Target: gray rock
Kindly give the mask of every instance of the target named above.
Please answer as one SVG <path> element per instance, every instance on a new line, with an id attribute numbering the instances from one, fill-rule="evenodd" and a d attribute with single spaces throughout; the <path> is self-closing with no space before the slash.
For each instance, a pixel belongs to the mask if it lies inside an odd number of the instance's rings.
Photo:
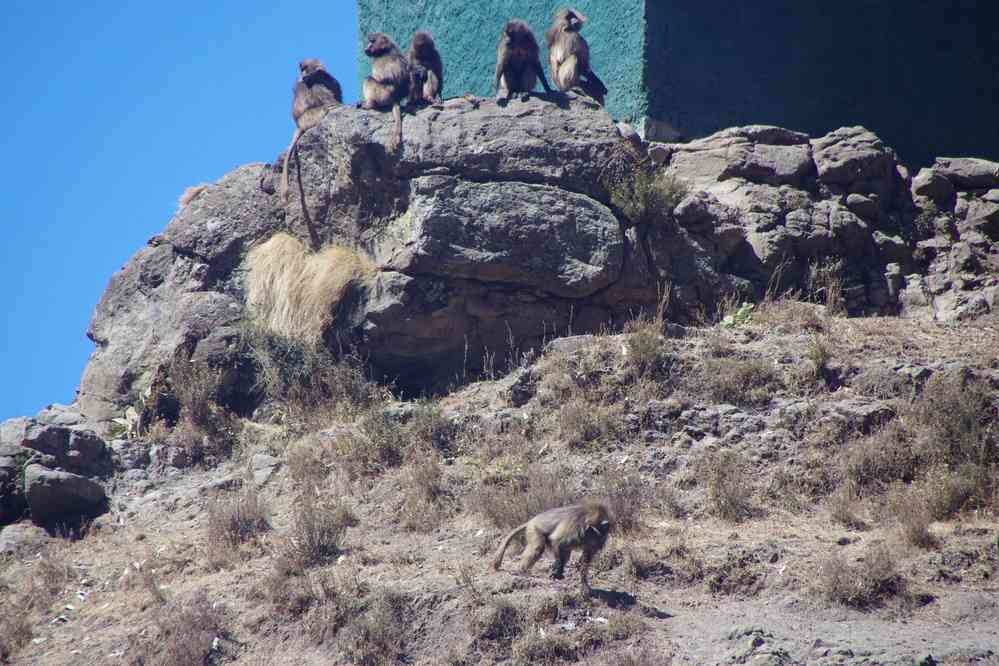
<path id="1" fill-rule="evenodd" d="M 51 470 L 37 464 L 29 464 L 25 470 L 25 493 L 31 517 L 36 524 L 45 525 L 64 522 L 73 523 L 83 518 L 98 515 L 106 509 L 107 499 L 102 485 L 88 478 L 71 473 Z"/>
<path id="2" fill-rule="evenodd" d="M 849 127 L 836 130 L 823 137 L 812 141 L 813 152 L 819 180 L 824 183 L 846 187 L 868 183 L 893 182 L 898 176 L 895 168 L 896 162 L 894 153 L 873 133 L 862 127 Z M 869 192 L 878 190 L 864 188 Z"/>
<path id="3" fill-rule="evenodd" d="M 279 459 L 269 454 L 263 453 L 259 453 L 252 456 L 250 466 L 254 481 L 257 486 L 261 486 L 267 483 L 280 468 L 282 463 Z"/>
<path id="4" fill-rule="evenodd" d="M 29 522 L 21 522 L 0 528 L 0 557 L 7 556 L 18 558 L 30 557 L 40 552 L 46 544 L 53 540 L 44 529 Z"/>
<path id="5" fill-rule="evenodd" d="M 84 422 L 84 417 L 77 411 L 71 407 L 59 404 L 51 404 L 36 415 L 35 420 L 39 423 L 46 425 L 61 426 L 67 427 L 79 425 Z"/>
<path id="6" fill-rule="evenodd" d="M 876 220 L 880 212 L 880 207 L 877 201 L 867 196 L 854 193 L 847 196 L 846 205 L 850 211 L 863 218 L 870 220 Z"/>
<path id="7" fill-rule="evenodd" d="M 939 157 L 933 166 L 933 170 L 949 180 L 959 190 L 983 189 L 999 187 L 999 163 L 977 158 L 955 158 Z"/>
<path id="8" fill-rule="evenodd" d="M 131 470 L 142 469 L 148 466 L 151 461 L 148 444 L 140 440 L 113 440 L 110 445 L 115 467 L 122 470 Z"/>
<path id="9" fill-rule="evenodd" d="M 587 197 L 548 186 L 517 183 L 471 183 L 448 177 L 433 176 L 414 179 L 409 212 L 384 228 L 374 254 L 380 266 L 406 274 L 461 278 L 531 287 L 562 297 L 584 297 L 608 285 L 619 277 L 624 252 L 621 226 L 611 212 L 603 205 Z"/>
<path id="10" fill-rule="evenodd" d="M 104 441 L 92 431 L 61 426 L 36 423 L 27 428 L 23 442 L 24 447 L 53 457 L 57 466 L 68 471 L 87 476 L 107 477 L 112 472 L 113 466 L 110 454 Z"/>
<path id="11" fill-rule="evenodd" d="M 955 190 L 953 183 L 934 169 L 922 168 L 912 182 L 911 190 L 914 196 L 928 197 L 939 205 L 944 205 L 953 198 Z"/>

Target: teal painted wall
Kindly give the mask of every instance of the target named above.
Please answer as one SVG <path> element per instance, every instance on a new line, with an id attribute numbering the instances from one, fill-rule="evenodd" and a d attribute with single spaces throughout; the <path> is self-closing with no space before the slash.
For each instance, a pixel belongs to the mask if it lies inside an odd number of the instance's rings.
<path id="1" fill-rule="evenodd" d="M 547 56 L 544 35 L 556 10 L 569 4 L 562 0 L 508 0 L 501 2 L 469 2 L 465 0 L 359 0 L 359 52 L 358 71 L 362 79 L 370 74 L 370 62 L 362 53 L 365 34 L 375 31 L 385 32 L 404 50 L 408 50 L 410 39 L 415 30 L 426 29 L 433 35 L 444 60 L 445 74 L 444 98 L 458 96 L 468 92 L 483 96 L 490 94 L 495 68 L 495 52 L 501 29 L 509 18 L 521 18 L 532 26 L 542 50 L 542 62 L 548 75 Z M 644 50 L 645 0 L 578 0 L 570 4 L 590 18 L 583 32 L 590 46 L 593 68 L 610 89 L 607 101 L 608 111 L 616 118 L 635 122 L 644 116 L 647 96 L 644 92 L 641 67 L 635 66 Z"/>
<path id="2" fill-rule="evenodd" d="M 382 29 L 406 49 L 413 31 L 427 28 L 434 34 L 445 61 L 445 95 L 489 94 L 495 63 L 495 46 L 503 23 L 514 16 L 528 21 L 534 28 L 548 65 L 542 37 L 556 9 L 571 3 L 591 18 L 584 32 L 590 44 L 596 71 L 609 86 L 608 109 L 615 118 L 638 124 L 647 115 L 686 137 L 702 136 L 727 127 L 750 124 L 779 125 L 818 136 L 841 126 L 863 125 L 879 134 L 909 166 L 926 165 L 937 156 L 965 155 L 999 159 L 999 0 L 838 0 L 834 1 L 766 0 L 506 0 L 499 2 L 469 2 L 465 0 L 359 0 L 360 33 Z M 359 68 L 362 78 L 369 73 L 369 61 L 360 53 Z"/>

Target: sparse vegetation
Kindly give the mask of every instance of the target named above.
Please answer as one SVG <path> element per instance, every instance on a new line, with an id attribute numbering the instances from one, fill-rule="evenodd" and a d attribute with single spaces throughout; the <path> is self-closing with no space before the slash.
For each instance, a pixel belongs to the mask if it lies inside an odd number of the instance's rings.
<path id="1" fill-rule="evenodd" d="M 209 543 L 216 547 L 234 548 L 245 542 L 270 529 L 268 506 L 254 487 L 250 487 L 245 490 L 216 498 L 209 504 L 207 525 Z"/>
<path id="2" fill-rule="evenodd" d="M 877 544 L 868 548 L 862 558 L 855 564 L 848 564 L 838 552 L 832 551 L 822 562 L 818 571 L 817 585 L 819 590 L 828 600 L 860 609 L 866 609 L 876 607 L 893 598 L 904 598 L 907 593 L 907 583 L 904 577 L 898 572 L 897 563 L 889 548 L 883 544 Z"/>
<path id="3" fill-rule="evenodd" d="M 752 489 L 747 478 L 744 461 L 733 451 L 725 450 L 720 452 L 707 454 L 700 462 L 698 476 L 702 479 L 707 491 L 707 508 L 710 513 L 724 520 L 738 522 L 750 516 L 752 511 Z"/>
<path id="4" fill-rule="evenodd" d="M 687 195 L 689 191 L 685 183 L 675 176 L 662 171 L 650 170 L 641 166 L 631 171 L 631 178 L 624 178 L 611 185 L 611 201 L 634 225 L 667 225 L 672 223 L 674 210 Z"/>
<path id="5" fill-rule="evenodd" d="M 303 492 L 296 502 L 291 531 L 287 538 L 286 557 L 300 568 L 305 568 L 329 562 L 341 553 L 343 536 L 347 528 L 355 523 L 356 519 L 348 507 L 340 499 L 319 499 L 311 492 Z"/>
<path id="6" fill-rule="evenodd" d="M 578 497 L 569 483 L 570 474 L 563 469 L 534 466 L 525 476 L 510 480 L 509 482 L 485 485 L 472 492 L 468 501 L 467 508 L 481 514 L 493 525 L 500 528 L 511 528 L 522 524 L 534 516 L 548 509 L 573 503 Z"/>
<path id="7" fill-rule="evenodd" d="M 746 406 L 757 406 L 767 404 L 782 386 L 780 375 L 769 360 L 761 358 L 744 358 L 724 356 L 704 358 L 690 384 L 693 391 L 705 394 L 708 399 L 717 402 Z"/>
<path id="8" fill-rule="evenodd" d="M 149 633 L 137 639 L 131 663 L 137 666 L 185 666 L 207 663 L 215 649 L 216 639 L 226 636 L 222 616 L 202 591 L 173 600 L 164 606 L 158 607 Z"/>
<path id="9" fill-rule="evenodd" d="M 288 234 L 278 233 L 248 253 L 247 302 L 255 323 L 268 332 L 306 344 L 318 344 L 337 315 L 339 307 L 349 295 L 352 288 L 364 282 L 374 271 L 370 261 L 355 250 L 340 246 L 331 246 L 313 254 L 304 244 Z"/>
<path id="10" fill-rule="evenodd" d="M 361 666 L 379 666 L 399 663 L 410 627 L 410 599 L 402 594 L 382 590 L 368 597 L 367 608 L 363 614 L 352 621 L 340 632 L 337 642 L 341 653 L 352 663 Z"/>

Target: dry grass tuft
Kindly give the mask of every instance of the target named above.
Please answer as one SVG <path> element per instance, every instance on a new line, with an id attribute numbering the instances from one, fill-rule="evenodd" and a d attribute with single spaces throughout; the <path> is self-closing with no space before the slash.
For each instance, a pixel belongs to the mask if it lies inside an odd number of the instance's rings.
<path id="1" fill-rule="evenodd" d="M 188 666 L 192 664 L 209 663 L 214 650 L 215 639 L 225 635 L 222 618 L 203 592 L 174 600 L 158 608 L 154 620 L 153 630 L 139 639 L 132 663 L 144 666 Z"/>
<path id="2" fill-rule="evenodd" d="M 896 597 L 905 597 L 907 593 L 907 584 L 905 578 L 898 572 L 897 563 L 889 548 L 883 544 L 878 544 L 868 548 L 860 561 L 852 565 L 844 561 L 840 554 L 834 550 L 821 564 L 818 571 L 817 588 L 828 600 L 859 609 L 865 609 L 881 606 L 886 600 Z"/>
<path id="3" fill-rule="evenodd" d="M 500 528 L 510 528 L 521 525 L 537 514 L 549 509 L 574 503 L 579 499 L 567 480 L 574 476 L 561 468 L 546 468 L 534 465 L 525 476 L 511 479 L 506 482 L 483 485 L 471 493 L 467 499 L 466 508 L 482 515 L 493 525 Z"/>
<path id="4" fill-rule="evenodd" d="M 704 456 L 698 463 L 698 475 L 706 486 L 707 492 L 707 506 L 708 512 L 724 520 L 739 522 L 752 515 L 752 488 L 745 471 L 745 462 L 733 451 L 726 450 L 719 452 L 712 452 Z"/>
<path id="5" fill-rule="evenodd" d="M 208 505 L 208 540 L 211 545 L 226 548 L 235 548 L 271 528 L 268 519 L 269 511 L 267 505 L 255 488 L 251 487 L 243 491 L 216 498 Z"/>
<path id="6" fill-rule="evenodd" d="M 376 666 L 400 663 L 406 639 L 411 626 L 412 601 L 404 594 L 387 591 L 381 591 L 370 596 L 364 614 L 350 622 L 338 635 L 338 644 L 341 654 L 352 664 Z"/>
<path id="7" fill-rule="evenodd" d="M 440 525 L 445 513 L 444 501 L 446 494 L 442 482 L 443 476 L 441 466 L 434 457 L 422 455 L 402 470 L 401 479 L 403 490 L 403 504 L 399 514 L 399 520 L 402 526 L 409 530 L 423 532 L 432 532 Z"/>
<path id="8" fill-rule="evenodd" d="M 507 600 L 500 599 L 491 602 L 472 615 L 469 620 L 469 632 L 474 640 L 508 644 L 524 632 L 527 622 L 526 614 L 519 608 Z"/>
<path id="9" fill-rule="evenodd" d="M 301 569 L 327 563 L 339 556 L 342 551 L 342 539 L 347 528 L 356 524 L 356 518 L 346 504 L 336 499 L 319 499 L 311 492 L 305 492 L 296 500 L 292 524 L 285 552 L 285 558 Z"/>
<path id="10" fill-rule="evenodd" d="M 209 183 L 201 183 L 187 187 L 182 193 L 178 199 L 178 211 L 184 208 L 211 186 Z"/>
<path id="11" fill-rule="evenodd" d="M 264 329 L 281 336 L 307 343 L 319 341 L 336 316 L 337 307 L 351 288 L 367 279 L 375 271 L 369 260 L 350 248 L 334 245 L 314 254 L 302 243 L 288 234 L 278 233 L 251 251 L 247 258 L 249 269 L 247 285 L 247 302 L 255 322 Z"/>

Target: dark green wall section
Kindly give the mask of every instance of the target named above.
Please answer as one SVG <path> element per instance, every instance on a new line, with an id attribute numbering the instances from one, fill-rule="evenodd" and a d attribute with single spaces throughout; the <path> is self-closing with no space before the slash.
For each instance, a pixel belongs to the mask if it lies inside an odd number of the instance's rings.
<path id="1" fill-rule="evenodd" d="M 453 97 L 469 92 L 479 95 L 489 95 L 495 69 L 495 51 L 502 26 L 509 18 L 520 18 L 531 24 L 542 48 L 542 60 L 548 76 L 547 55 L 543 37 L 556 10 L 568 4 L 563 0 L 506 0 L 502 2 L 469 2 L 465 0 L 359 0 L 360 41 L 368 32 L 381 31 L 390 35 L 404 50 L 408 50 L 411 35 L 418 29 L 427 29 L 433 34 L 445 64 L 445 97 Z M 583 32 L 589 42 L 594 69 L 611 90 L 607 101 L 608 109 L 615 118 L 635 121 L 644 116 L 647 96 L 643 92 L 640 61 L 644 48 L 644 16 L 645 0 L 579 0 L 571 4 L 590 18 Z M 369 61 L 362 54 L 359 47 L 359 71 L 362 79 L 370 73 Z"/>
<path id="2" fill-rule="evenodd" d="M 903 163 L 923 165 L 940 155 L 968 155 L 999 159 L 999 0 L 850 0 L 813 2 L 800 0 L 649 0 L 649 81 L 650 113 L 694 137 L 729 126 L 756 123 L 779 125 L 817 135 L 841 126 L 861 124 L 874 131 L 897 150 Z"/>

